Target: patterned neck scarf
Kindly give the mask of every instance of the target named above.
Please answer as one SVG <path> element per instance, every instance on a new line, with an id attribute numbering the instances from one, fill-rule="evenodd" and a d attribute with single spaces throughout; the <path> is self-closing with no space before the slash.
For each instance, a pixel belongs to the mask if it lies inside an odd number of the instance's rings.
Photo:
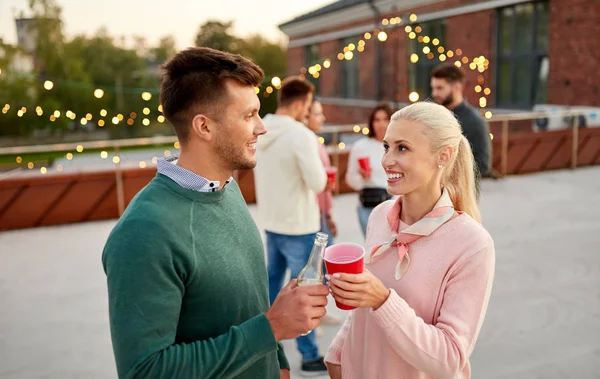
<path id="1" fill-rule="evenodd" d="M 388 242 L 375 246 L 368 255 L 364 256 L 368 264 L 376 257 L 389 250 L 392 251 L 395 247 L 399 260 L 395 272 L 395 276 L 396 280 L 401 279 L 408 269 L 410 262 L 410 257 L 408 253 L 408 245 L 423 236 L 429 235 L 446 222 L 453 216 L 454 212 L 453 204 L 446 190 L 444 189 L 440 198 L 432 210 L 421 219 L 412 225 L 399 232 L 400 222 L 400 217 L 402 205 L 402 198 L 398 199 L 387 215 L 388 222 L 393 233 L 392 237 Z"/>

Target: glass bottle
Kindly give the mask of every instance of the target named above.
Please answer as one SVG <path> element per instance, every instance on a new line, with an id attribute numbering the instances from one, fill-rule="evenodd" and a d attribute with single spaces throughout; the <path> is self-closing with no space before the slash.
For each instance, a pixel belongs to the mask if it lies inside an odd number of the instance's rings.
<path id="1" fill-rule="evenodd" d="M 297 282 L 299 286 L 310 285 L 318 285 L 324 283 L 323 262 L 323 256 L 328 240 L 328 234 L 318 232 L 316 236 L 311 253 L 310 257 L 306 265 L 297 277 Z"/>

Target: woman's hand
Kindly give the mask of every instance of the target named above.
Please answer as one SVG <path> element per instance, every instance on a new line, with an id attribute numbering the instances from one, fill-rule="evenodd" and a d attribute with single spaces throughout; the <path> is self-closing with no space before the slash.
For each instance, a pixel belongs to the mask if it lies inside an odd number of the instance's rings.
<path id="1" fill-rule="evenodd" d="M 331 379 L 342 379 L 342 376 L 341 365 L 334 364 L 326 362 L 325 361 L 328 371 L 328 373 Z"/>
<path id="2" fill-rule="evenodd" d="M 328 284 L 335 300 L 346 305 L 361 308 L 370 308 L 377 309 L 386 301 L 390 294 L 390 290 L 384 286 L 380 280 L 369 271 L 365 269 L 363 273 L 359 274 L 355 274 L 337 273 L 330 276 Z"/>
<path id="3" fill-rule="evenodd" d="M 363 179 L 364 180 L 369 180 L 371 177 L 371 170 L 366 170 L 360 167 L 359 168 L 359 172 Z"/>

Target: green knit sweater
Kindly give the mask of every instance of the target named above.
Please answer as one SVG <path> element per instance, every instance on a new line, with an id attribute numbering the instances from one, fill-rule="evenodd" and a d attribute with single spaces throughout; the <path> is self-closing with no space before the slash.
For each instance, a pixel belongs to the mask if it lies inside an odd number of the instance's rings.
<path id="1" fill-rule="evenodd" d="M 283 349 L 275 340 L 271 327 L 264 313 L 269 307 L 267 274 L 262 239 L 236 183 L 232 182 L 221 191 L 209 193 L 197 192 L 183 188 L 165 176 L 158 175 L 135 197 L 111 233 L 105 246 L 102 259 L 107 277 L 111 334 L 119 378 L 234 378 L 265 379 L 280 378 L 280 368 L 289 368 Z"/>

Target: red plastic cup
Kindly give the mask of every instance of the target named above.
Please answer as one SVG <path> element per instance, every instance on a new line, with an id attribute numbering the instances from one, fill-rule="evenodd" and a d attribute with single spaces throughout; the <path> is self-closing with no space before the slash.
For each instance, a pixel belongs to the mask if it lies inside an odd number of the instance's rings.
<path id="1" fill-rule="evenodd" d="M 365 251 L 363 247 L 357 244 L 349 243 L 339 243 L 326 248 L 324 255 L 324 259 L 326 266 L 327 272 L 330 276 L 336 273 L 342 273 L 359 274 L 363 272 L 364 266 L 364 259 Z M 336 300 L 336 305 L 339 309 L 346 310 L 354 310 L 356 307 L 346 305 Z"/>
<path id="2" fill-rule="evenodd" d="M 367 156 L 365 157 L 359 157 L 358 160 L 359 165 L 364 171 L 371 172 L 370 158 Z"/>
<path id="3" fill-rule="evenodd" d="M 330 184 L 331 185 L 335 185 L 336 181 L 336 178 L 338 170 L 337 167 L 327 167 L 326 170 L 328 181 Z"/>

